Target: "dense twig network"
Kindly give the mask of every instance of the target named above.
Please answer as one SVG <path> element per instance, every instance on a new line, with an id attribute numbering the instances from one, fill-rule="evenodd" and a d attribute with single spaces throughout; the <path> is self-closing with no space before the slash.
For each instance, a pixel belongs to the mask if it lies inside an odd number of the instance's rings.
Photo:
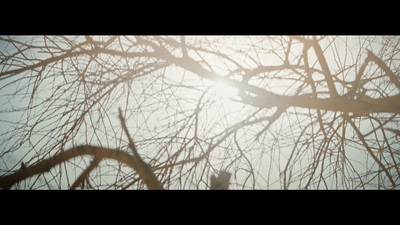
<path id="1" fill-rule="evenodd" d="M 33 36 L 14 37 L 0 36 L 0 144 L 0 186 L 4 189 L 193 189 L 210 189 L 212 174 L 230 174 L 228 189 L 398 189 L 400 184 L 398 115 L 400 111 L 399 50 L 399 37 L 341 36 L 239 36 Z"/>

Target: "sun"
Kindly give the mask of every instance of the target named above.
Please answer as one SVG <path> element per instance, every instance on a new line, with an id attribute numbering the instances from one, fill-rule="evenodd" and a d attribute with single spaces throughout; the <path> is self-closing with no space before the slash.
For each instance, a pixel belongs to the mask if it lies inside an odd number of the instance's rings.
<path id="1" fill-rule="evenodd" d="M 237 96 L 237 89 L 229 86 L 223 82 L 222 81 L 218 81 L 217 83 L 216 81 L 212 88 L 215 95 L 220 98 L 231 98 Z"/>
<path id="2" fill-rule="evenodd" d="M 209 92 L 210 93 L 209 98 L 210 98 L 214 99 L 215 103 L 214 111 L 215 110 L 222 110 L 226 114 L 231 114 L 236 113 L 241 110 L 242 106 L 242 104 L 238 99 L 238 92 L 237 88 L 232 87 L 222 81 L 218 81 L 214 83 Z"/>

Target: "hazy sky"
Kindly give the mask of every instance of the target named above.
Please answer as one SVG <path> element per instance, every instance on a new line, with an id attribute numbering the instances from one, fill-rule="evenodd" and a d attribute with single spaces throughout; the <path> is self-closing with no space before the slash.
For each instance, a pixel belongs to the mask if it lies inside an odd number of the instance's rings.
<path id="1" fill-rule="evenodd" d="M 174 66 L 170 66 L 165 72 L 165 80 L 145 78 L 139 83 L 135 81 L 131 84 L 134 88 L 128 91 L 122 88 L 113 95 L 118 102 L 108 103 L 116 106 L 110 110 L 105 127 L 120 126 L 117 115 L 117 107 L 123 107 L 127 105 L 144 104 L 147 111 L 138 111 L 135 118 L 127 118 L 128 122 L 132 123 L 131 134 L 135 136 L 139 143 L 147 137 L 162 136 L 158 132 L 166 132 L 165 127 L 184 116 L 173 111 L 170 104 L 166 109 L 158 100 L 176 103 L 176 110 L 184 112 L 186 108 L 193 109 L 206 88 L 215 84 Z M 12 77 L 15 82 L 7 86 L 3 85 L 10 83 L 10 79 L 0 80 L 0 137 L 2 141 L 0 148 L 7 149 L 17 141 L 21 134 L 13 127 L 27 123 L 39 133 L 32 134 L 31 141 L 27 142 L 15 153 L 2 155 L 0 163 L 0 171 L 19 168 L 20 162 L 25 162 L 39 152 L 27 150 L 31 148 L 40 149 L 42 145 L 52 141 L 52 137 L 43 137 L 53 126 L 58 125 L 69 118 L 59 118 L 66 109 L 60 106 L 60 115 L 50 115 L 45 107 L 50 104 L 38 104 L 49 98 L 53 98 L 59 84 L 63 84 L 64 80 L 56 68 L 54 76 L 50 79 L 46 79 L 39 85 L 40 89 L 34 99 L 29 98 L 35 85 L 19 78 L 31 75 L 26 73 Z M 237 90 L 224 84 L 216 84 L 204 98 L 211 102 L 209 110 L 202 115 L 204 119 L 199 126 L 210 134 L 220 132 L 247 115 L 253 109 L 238 102 Z M 255 163 L 254 167 L 257 168 L 257 188 L 263 188 L 267 185 L 271 188 L 280 188 L 282 183 L 269 184 L 274 180 L 278 180 L 277 168 L 281 170 L 293 147 L 293 137 L 281 138 L 270 136 L 270 140 L 278 139 L 281 141 L 268 143 L 264 146 L 252 146 L 256 149 L 247 156 Z M 356 60 L 363 60 L 367 54 L 359 54 L 360 47 L 367 47 L 376 52 L 380 52 L 379 43 L 364 46 L 358 37 L 341 38 L 331 44 L 327 44 L 330 48 L 325 52 L 331 71 L 342 70 L 339 66 L 349 64 Z M 258 67 L 254 62 L 259 62 L 263 65 L 276 65 L 281 60 L 278 56 L 270 54 L 259 54 L 254 51 L 246 54 L 235 54 L 234 58 L 250 68 Z M 68 142 L 69 146 L 82 144 L 86 142 L 97 145 L 100 143 L 109 147 L 117 147 L 115 142 L 108 142 L 107 134 L 103 134 L 106 139 L 102 140 L 95 139 L 96 135 L 81 131 L 74 143 Z M 292 83 L 289 78 L 284 80 L 276 79 L 276 83 L 269 84 L 272 92 L 279 94 L 294 93 L 288 88 Z M 211 66 L 216 74 L 225 75 L 235 67 L 231 64 L 221 62 L 216 59 L 209 59 Z M 365 155 L 357 151 L 351 151 L 352 145 L 350 144 L 346 156 L 350 159 L 361 162 L 353 164 L 360 171 L 366 170 L 362 160 L 368 160 Z M 282 120 L 270 127 L 278 130 L 282 127 L 287 131 L 296 126 L 302 126 L 296 119 L 282 116 Z M 82 160 L 77 158 L 71 164 L 76 166 L 67 169 L 74 170 L 77 177 L 91 158 L 86 157 Z M 242 130 L 241 143 L 248 143 L 260 127 L 252 130 Z M 114 180 L 113 173 L 116 167 L 122 167 L 118 163 L 104 162 L 111 166 L 100 169 L 106 174 L 110 173 L 109 179 Z M 164 97 L 143 94 L 144 90 L 150 93 L 164 90 L 166 83 L 171 85 L 171 89 L 166 89 Z M 229 161 L 217 160 L 215 164 L 220 170 L 231 169 Z M 14 52 L 13 46 L 0 41 L 0 52 Z M 29 113 L 17 110 L 30 104 L 41 105 Z M 242 37 L 228 41 L 226 45 L 231 47 L 236 44 L 249 41 Z M 239 169 L 235 176 L 238 181 L 244 181 L 247 177 L 247 172 Z M 300 114 L 308 114 L 308 109 L 289 108 L 288 111 Z M 173 88 L 181 82 L 189 87 L 198 86 L 198 90 L 191 88 Z M 311 67 L 316 60 L 316 56 L 310 50 L 309 59 Z M 92 129 L 101 134 L 101 127 L 82 127 L 83 131 Z M 345 77 L 337 76 L 341 79 L 348 80 L 354 79 L 354 74 L 347 73 Z M 359 124 L 367 132 L 371 127 L 367 121 Z M 53 188 L 61 187 L 58 181 L 47 181 Z M 101 113 L 85 119 L 95 120 L 101 119 Z M 300 46 L 294 45 L 292 51 L 295 58 L 295 52 L 301 50 Z M 224 154 L 225 149 L 215 149 L 215 155 Z M 306 170 L 299 160 L 298 171 Z M 322 81 L 323 76 L 315 75 L 313 79 Z M 143 131 L 136 131 L 136 127 L 148 127 Z M 30 40 L 29 36 L 19 38 L 23 41 Z M 45 121 L 40 115 L 50 117 L 49 121 Z M 279 147 L 280 153 L 273 151 L 274 146 Z M 393 61 L 392 67 L 398 67 L 397 61 Z M 123 93 L 130 93 L 129 99 L 124 97 Z M 64 181 L 68 176 L 58 176 Z M 61 186 L 66 189 L 66 180 Z M 128 167 L 118 169 L 129 171 Z M 149 155 L 158 153 L 147 151 Z M 38 57 L 47 55 L 37 53 Z M 44 120 L 36 125 L 32 123 Z M 205 184 L 201 184 L 200 188 L 205 188 Z M 193 54 L 192 58 L 200 57 Z M 274 174 L 267 174 L 274 170 Z M 41 180 L 38 185 L 46 181 Z M 171 131 L 177 128 L 172 126 Z M 50 188 L 45 185 L 41 188 Z M 242 161 L 239 165 L 247 163 Z M 18 90 L 18 95 L 13 94 Z M 278 43 L 270 43 L 271 46 Z M 273 111 L 267 112 L 272 115 Z M 341 88 L 339 83 L 337 88 Z"/>

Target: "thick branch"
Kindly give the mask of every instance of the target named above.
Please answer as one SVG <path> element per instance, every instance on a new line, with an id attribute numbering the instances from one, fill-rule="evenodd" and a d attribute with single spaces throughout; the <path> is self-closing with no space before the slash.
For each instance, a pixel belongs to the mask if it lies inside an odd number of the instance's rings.
<path id="1" fill-rule="evenodd" d="M 128 130 L 126 126 L 125 121 L 122 115 L 121 109 L 119 109 L 119 118 L 121 122 L 123 128 L 128 138 L 129 142 L 129 146 L 132 150 L 133 154 L 132 158 L 134 162 L 136 172 L 137 172 L 143 181 L 147 186 L 149 189 L 153 189 L 160 190 L 164 188 L 162 186 L 153 172 L 150 166 L 145 163 L 139 155 L 133 141 L 130 136 Z"/>
<path id="2" fill-rule="evenodd" d="M 388 75 L 391 82 L 396 85 L 396 86 L 400 91 L 400 82 L 397 76 L 393 74 L 389 67 L 378 57 L 369 50 L 367 50 L 368 54 L 368 58 L 369 57 L 376 63 L 377 63 L 380 68 L 384 70 L 387 75 Z"/>
<path id="3" fill-rule="evenodd" d="M 377 113 L 381 112 L 396 113 L 400 113 L 400 95 L 377 99 L 373 99 L 366 97 L 355 100 L 340 96 L 337 96 L 336 88 L 331 86 L 332 93 L 334 97 L 327 99 L 316 99 L 310 95 L 290 96 L 278 95 L 261 88 L 242 82 L 230 79 L 226 77 L 219 76 L 205 69 L 197 62 L 189 57 L 183 58 L 177 58 L 171 55 L 160 53 L 160 57 L 200 76 L 201 77 L 214 81 L 220 81 L 232 87 L 255 94 L 257 96 L 255 97 L 248 96 L 251 98 L 251 103 L 260 107 L 272 107 L 279 106 L 286 107 L 291 106 L 324 110 L 358 113 Z M 326 78 L 332 81 L 327 82 L 333 85 L 332 77 Z"/>
<path id="4" fill-rule="evenodd" d="M 313 47 L 318 59 L 318 61 L 320 64 L 327 83 L 328 88 L 330 93 L 330 97 L 334 98 L 334 97 L 338 96 L 338 93 L 334 84 L 329 68 L 322 50 L 317 40 L 315 39 L 314 38 Z"/>
<path id="5" fill-rule="evenodd" d="M 9 189 L 13 185 L 25 179 L 34 175 L 49 171 L 53 167 L 61 163 L 69 160 L 78 156 L 89 155 L 100 161 L 102 159 L 107 158 L 116 160 L 125 164 L 136 170 L 137 168 L 136 164 L 131 155 L 122 151 L 105 148 L 101 147 L 91 146 L 78 146 L 65 151 L 50 158 L 37 163 L 37 164 L 27 167 L 23 167 L 13 174 L 1 177 L 0 178 L 0 188 L 5 189 Z"/>
<path id="6" fill-rule="evenodd" d="M 346 112 L 359 113 L 379 113 L 383 112 L 394 113 L 400 113 L 400 95 L 395 96 L 377 99 L 373 99 L 365 96 L 356 100 L 348 99 L 345 97 L 338 97 L 334 99 L 314 99 L 310 97 L 304 96 L 282 97 L 282 102 L 294 106 L 326 110 Z"/>
<path id="7" fill-rule="evenodd" d="M 84 180 L 89 174 L 93 169 L 97 167 L 100 161 L 99 159 L 95 158 L 94 159 L 91 163 L 89 167 L 84 171 L 82 173 L 70 188 L 71 190 L 75 190 L 78 185 L 82 183 Z"/>

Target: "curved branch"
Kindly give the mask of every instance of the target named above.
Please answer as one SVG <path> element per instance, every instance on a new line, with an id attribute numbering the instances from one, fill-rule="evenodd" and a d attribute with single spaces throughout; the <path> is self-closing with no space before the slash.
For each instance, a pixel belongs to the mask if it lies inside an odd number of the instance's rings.
<path id="1" fill-rule="evenodd" d="M 78 156 L 88 155 L 92 156 L 99 161 L 105 158 L 113 159 L 128 165 L 132 168 L 136 170 L 136 165 L 131 155 L 122 151 L 100 147 L 94 146 L 78 146 L 65 151 L 48 159 L 41 161 L 34 165 L 27 167 L 22 167 L 17 171 L 13 174 L 1 177 L 0 178 L 0 188 L 5 189 L 10 189 L 11 186 L 25 179 L 34 175 L 49 171 L 53 167 L 61 163 L 69 160 Z M 152 187 L 147 187 L 150 189 Z"/>
<path id="2" fill-rule="evenodd" d="M 157 54 L 150 52 L 139 52 L 141 53 L 133 52 L 124 52 L 113 50 L 102 48 L 97 48 L 95 49 L 87 50 L 83 50 L 72 52 L 67 52 L 61 55 L 52 57 L 41 61 L 38 63 L 17 69 L 12 70 L 8 70 L 0 73 L 0 77 L 12 74 L 18 74 L 27 71 L 32 70 L 38 67 L 44 67 L 51 63 L 59 61 L 64 59 L 69 58 L 75 57 L 81 55 L 91 55 L 103 53 L 117 56 L 130 58 L 143 57 L 153 57 L 157 58 Z"/>

